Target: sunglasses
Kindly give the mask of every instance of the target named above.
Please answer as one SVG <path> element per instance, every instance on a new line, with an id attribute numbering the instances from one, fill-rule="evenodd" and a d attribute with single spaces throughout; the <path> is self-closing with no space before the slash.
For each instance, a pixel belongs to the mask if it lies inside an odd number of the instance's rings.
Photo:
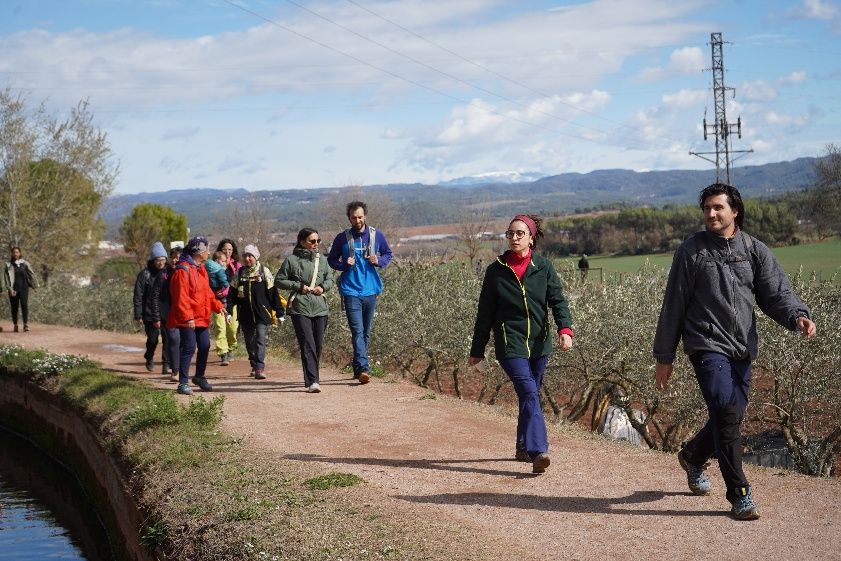
<path id="1" fill-rule="evenodd" d="M 517 230 L 515 231 L 511 230 L 507 230 L 505 233 L 505 237 L 509 239 L 517 238 L 518 239 L 522 238 L 526 235 L 527 231 Z"/>
<path id="2" fill-rule="evenodd" d="M 307 239 L 306 241 L 309 243 L 313 244 L 317 244 L 321 243 L 322 240 L 319 238 L 315 239 Z"/>

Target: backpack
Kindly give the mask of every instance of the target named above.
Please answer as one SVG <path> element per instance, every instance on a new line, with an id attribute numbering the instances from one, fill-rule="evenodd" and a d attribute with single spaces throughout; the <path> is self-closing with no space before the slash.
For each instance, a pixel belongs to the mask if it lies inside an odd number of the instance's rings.
<path id="1" fill-rule="evenodd" d="M 363 254 L 366 258 L 373 254 L 376 254 L 376 229 L 372 226 L 368 226 L 369 230 L 369 242 L 368 246 L 364 247 L 364 251 Z M 355 253 L 352 231 L 351 229 L 344 230 L 349 250 L 349 256 L 353 256 Z"/>

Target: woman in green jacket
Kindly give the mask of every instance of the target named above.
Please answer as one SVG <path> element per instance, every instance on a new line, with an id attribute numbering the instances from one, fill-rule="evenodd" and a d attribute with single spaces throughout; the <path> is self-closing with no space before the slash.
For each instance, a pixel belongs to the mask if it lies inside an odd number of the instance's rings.
<path id="1" fill-rule="evenodd" d="M 484 359 L 486 345 L 493 329 L 496 358 L 512 382 L 519 401 L 519 412 L 516 441 L 516 460 L 533 463 L 533 473 L 543 473 L 550 463 L 546 425 L 540 404 L 539 395 L 552 344 L 552 330 L 549 320 L 550 309 L 557 328 L 557 338 L 563 351 L 572 349 L 572 322 L 568 304 L 556 272 L 550 260 L 532 253 L 536 243 L 543 235 L 540 218 L 533 215 L 517 215 L 510 223 L 505 234 L 509 242 L 509 249 L 488 266 L 481 290 L 469 361 L 470 366 L 475 366 Z"/>
<path id="2" fill-rule="evenodd" d="M 317 250 L 321 240 L 317 231 L 311 228 L 304 228 L 298 232 L 297 244 L 292 253 L 282 264 L 276 275 L 275 284 L 279 291 L 290 293 L 287 299 L 287 315 L 291 316 L 299 346 L 306 390 L 310 393 L 317 393 L 321 391 L 319 383 L 319 364 L 324 336 L 328 324 L 329 308 L 324 294 L 333 287 L 334 281 L 331 269 Z"/>

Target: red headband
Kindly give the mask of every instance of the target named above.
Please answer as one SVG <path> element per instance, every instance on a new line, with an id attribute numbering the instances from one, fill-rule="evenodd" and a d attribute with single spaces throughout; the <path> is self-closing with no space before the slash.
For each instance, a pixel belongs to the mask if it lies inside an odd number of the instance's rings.
<path id="1" fill-rule="evenodd" d="M 511 222 L 516 221 L 521 221 L 527 225 L 530 231 L 531 236 L 534 237 L 537 232 L 537 227 L 535 222 L 530 217 L 526 215 L 521 214 L 514 217 Z"/>

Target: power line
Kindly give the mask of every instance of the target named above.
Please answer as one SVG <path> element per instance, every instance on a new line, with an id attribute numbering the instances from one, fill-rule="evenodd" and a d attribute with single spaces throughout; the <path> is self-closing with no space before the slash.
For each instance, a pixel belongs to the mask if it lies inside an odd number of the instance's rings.
<path id="1" fill-rule="evenodd" d="M 414 63 L 450 79 L 512 104 L 517 105 L 527 110 L 542 114 L 570 125 L 589 130 L 605 135 L 609 132 L 597 128 L 579 124 L 551 113 L 529 106 L 512 98 L 467 81 L 404 53 L 356 31 L 293 0 L 286 0 L 286 2 L 295 6 L 302 10 L 362 39 Z M 617 137 L 627 141 L 636 142 L 636 139 Z M 563 105 L 572 106 L 559 99 L 557 101 Z M 546 97 L 552 97 L 546 94 L 540 94 Z"/>
<path id="2" fill-rule="evenodd" d="M 226 3 L 238 9 L 292 34 L 333 52 L 349 58 L 359 63 L 384 73 L 397 79 L 461 103 L 515 122 L 561 135 L 596 144 L 606 144 L 593 139 L 566 132 L 515 117 L 487 107 L 472 101 L 464 99 L 437 89 L 412 79 L 400 75 L 392 71 L 364 60 L 360 58 L 293 29 L 248 8 L 240 5 L 231 0 L 222 0 Z M 598 130 L 603 134 L 605 131 Z M 619 138 L 614 136 L 611 138 Z"/>
<path id="3" fill-rule="evenodd" d="M 552 97 L 550 94 L 543 92 L 511 78 L 482 64 L 467 58 L 456 52 L 415 32 L 396 22 L 360 4 L 354 0 L 344 0 L 347 2 L 415 37 L 461 60 L 512 84 L 522 88 L 532 93 L 545 97 Z M 558 103 L 579 112 L 585 113 L 615 125 L 621 126 L 642 134 L 643 131 L 620 122 L 602 116 L 592 111 L 569 104 L 559 99 Z"/>

